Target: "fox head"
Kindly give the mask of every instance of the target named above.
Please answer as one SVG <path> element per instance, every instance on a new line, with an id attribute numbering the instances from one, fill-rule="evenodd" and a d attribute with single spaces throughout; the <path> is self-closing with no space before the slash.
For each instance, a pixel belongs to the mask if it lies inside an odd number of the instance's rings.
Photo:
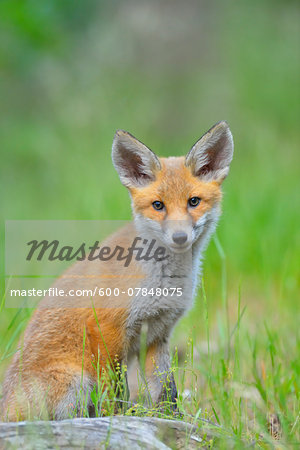
<path id="1" fill-rule="evenodd" d="M 227 123 L 223 121 L 215 125 L 197 141 L 185 157 L 158 158 L 150 149 L 126 131 L 118 130 L 114 137 L 112 149 L 112 159 L 121 181 L 128 189 L 131 196 L 133 213 L 137 227 L 144 234 L 158 239 L 171 250 L 181 253 L 190 249 L 192 245 L 214 229 L 221 211 L 220 204 L 222 196 L 221 185 L 228 173 L 233 154 L 233 140 L 231 132 Z"/>

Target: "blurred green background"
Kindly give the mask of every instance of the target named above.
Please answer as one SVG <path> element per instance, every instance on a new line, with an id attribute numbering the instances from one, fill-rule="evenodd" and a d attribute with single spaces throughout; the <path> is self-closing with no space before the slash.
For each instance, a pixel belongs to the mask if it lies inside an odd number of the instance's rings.
<path id="1" fill-rule="evenodd" d="M 235 141 L 235 153 L 230 175 L 224 184 L 224 211 L 217 234 L 225 254 L 229 319 L 235 317 L 239 288 L 242 306 L 246 306 L 247 333 L 251 336 L 258 335 L 264 320 L 279 332 L 287 347 L 294 348 L 299 330 L 299 257 L 300 253 L 299 162 L 299 8 L 296 1 L 263 0 L 241 1 L 146 1 L 142 0 L 116 1 L 2 0 L 0 4 L 1 90 L 1 164 L 1 244 L 4 244 L 4 220 L 10 219 L 128 219 L 131 215 L 129 198 L 112 166 L 110 152 L 113 135 L 117 128 L 128 130 L 161 156 L 185 154 L 199 137 L 217 121 L 224 119 L 229 122 Z M 222 269 L 224 289 L 224 265 L 214 241 L 211 241 L 204 266 L 205 283 L 211 328 L 216 328 L 222 305 Z M 9 324 L 16 311 L 3 308 L 0 320 L 0 350 L 4 349 L 17 323 Z M 188 329 L 202 329 L 200 312 L 186 317 L 177 330 L 177 335 L 185 337 Z M 200 295 L 195 309 L 201 311 Z"/>

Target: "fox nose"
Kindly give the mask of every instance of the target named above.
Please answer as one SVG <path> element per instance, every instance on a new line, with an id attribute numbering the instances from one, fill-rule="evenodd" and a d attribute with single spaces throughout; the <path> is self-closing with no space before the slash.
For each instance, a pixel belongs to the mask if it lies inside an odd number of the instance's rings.
<path id="1" fill-rule="evenodd" d="M 186 233 L 182 231 L 178 231 L 178 232 L 173 233 L 172 237 L 174 242 L 179 245 L 180 245 L 184 244 L 187 240 L 187 236 L 188 237 Z"/>

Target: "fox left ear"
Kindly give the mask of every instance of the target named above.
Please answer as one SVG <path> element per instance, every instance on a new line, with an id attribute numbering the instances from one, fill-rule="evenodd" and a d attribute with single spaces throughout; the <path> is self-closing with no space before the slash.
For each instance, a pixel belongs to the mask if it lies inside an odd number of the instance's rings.
<path id="1" fill-rule="evenodd" d="M 194 176 L 199 177 L 205 181 L 216 181 L 220 183 L 225 179 L 228 174 L 230 165 L 233 155 L 233 138 L 227 122 L 221 121 L 215 125 L 197 141 L 187 155 L 185 161 L 185 165 L 190 168 Z"/>
<path id="2" fill-rule="evenodd" d="M 112 149 L 112 158 L 114 166 L 118 173 L 121 181 L 128 188 L 145 186 L 156 179 L 156 174 L 161 168 L 159 160 L 155 154 L 147 147 L 128 132 L 121 130 L 117 130 L 114 137 Z"/>

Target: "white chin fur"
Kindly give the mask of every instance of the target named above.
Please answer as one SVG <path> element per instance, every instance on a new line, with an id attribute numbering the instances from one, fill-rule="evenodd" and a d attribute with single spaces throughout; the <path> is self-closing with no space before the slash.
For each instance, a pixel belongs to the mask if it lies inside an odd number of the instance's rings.
<path id="1" fill-rule="evenodd" d="M 192 246 L 192 242 L 187 245 L 183 246 L 177 246 L 170 244 L 165 244 L 169 250 L 175 253 L 184 253 L 190 250 Z"/>

